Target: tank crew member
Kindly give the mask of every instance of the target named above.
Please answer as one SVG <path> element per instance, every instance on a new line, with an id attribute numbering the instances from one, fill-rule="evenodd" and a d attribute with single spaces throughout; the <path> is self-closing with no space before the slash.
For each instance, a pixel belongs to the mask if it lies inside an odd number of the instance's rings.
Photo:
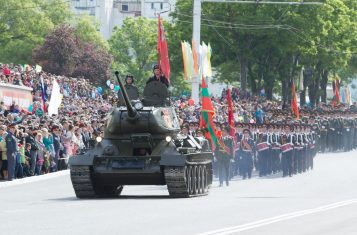
<path id="1" fill-rule="evenodd" d="M 8 163 L 8 180 L 11 181 L 13 180 L 15 176 L 16 156 L 18 149 L 17 140 L 14 135 L 15 131 L 15 124 L 10 124 L 9 127 L 9 131 L 6 137 L 6 145 L 7 153 L 6 151 Z"/>
<path id="2" fill-rule="evenodd" d="M 251 176 L 253 167 L 253 154 L 255 150 L 254 141 L 250 136 L 250 130 L 248 129 L 244 129 L 243 132 L 243 137 L 241 141 L 240 142 L 240 150 L 242 158 L 242 175 L 243 179 L 249 178 L 250 180 Z"/>
<path id="3" fill-rule="evenodd" d="M 195 123 L 196 122 L 190 122 L 189 125 L 189 134 L 193 136 L 194 138 L 196 135 L 196 128 L 197 130 Z"/>
<path id="4" fill-rule="evenodd" d="M 126 89 L 127 90 L 131 89 L 135 91 L 132 95 L 138 97 L 139 97 L 139 93 L 138 89 L 134 84 L 134 76 L 131 74 L 127 74 L 125 79 L 125 83 L 127 84 L 124 85 Z"/>
<path id="5" fill-rule="evenodd" d="M 225 126 L 222 130 L 222 137 L 218 139 L 218 145 L 216 149 L 215 150 L 215 155 L 217 159 L 218 163 L 218 171 L 219 175 L 220 187 L 223 186 L 223 181 L 225 181 L 227 186 L 229 186 L 230 171 L 230 164 L 233 157 L 234 144 L 233 139 L 229 134 L 230 128 Z"/>
<path id="6" fill-rule="evenodd" d="M 159 65 L 155 65 L 153 68 L 154 76 L 150 77 L 146 84 L 147 84 L 154 81 L 159 81 L 164 84 L 168 87 L 169 87 L 169 83 L 167 78 L 163 75 L 161 69 Z"/>

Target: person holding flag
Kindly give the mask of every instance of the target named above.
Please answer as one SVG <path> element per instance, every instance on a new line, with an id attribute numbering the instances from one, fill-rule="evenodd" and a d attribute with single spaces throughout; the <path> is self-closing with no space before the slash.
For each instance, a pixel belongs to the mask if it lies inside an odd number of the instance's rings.
<path id="1" fill-rule="evenodd" d="M 168 49 L 167 42 L 163 25 L 160 18 L 160 15 L 158 15 L 158 39 L 157 43 L 158 57 L 158 64 L 154 66 L 153 70 L 154 74 L 154 76 L 149 78 L 149 79 L 146 84 L 147 84 L 154 81 L 159 81 L 164 84 L 168 87 L 169 86 L 170 66 L 169 62 Z"/>
<path id="2" fill-rule="evenodd" d="M 160 67 L 159 65 L 155 65 L 153 68 L 154 76 L 150 77 L 148 81 L 145 83 L 147 84 L 154 81 L 158 81 L 164 84 L 168 87 L 169 87 L 169 82 L 168 80 L 162 72 Z"/>

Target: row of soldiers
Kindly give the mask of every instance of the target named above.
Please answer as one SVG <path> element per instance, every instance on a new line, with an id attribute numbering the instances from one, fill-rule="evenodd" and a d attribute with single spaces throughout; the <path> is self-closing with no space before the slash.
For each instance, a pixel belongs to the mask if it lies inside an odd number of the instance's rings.
<path id="1" fill-rule="evenodd" d="M 357 148 L 357 112 L 334 112 L 313 113 L 309 113 L 297 121 L 282 113 L 274 116 L 274 118 L 260 125 L 256 124 L 240 123 L 236 124 L 235 128 L 231 128 L 227 125 L 216 125 L 217 146 L 214 151 L 215 160 L 214 165 L 215 173 L 219 176 L 220 186 L 225 182 L 229 186 L 229 180 L 236 175 L 241 175 L 243 179 L 251 178 L 253 169 L 257 170 L 261 177 L 281 172 L 284 177 L 308 171 L 314 167 L 314 158 L 318 152 L 339 151 L 348 151 Z M 201 129 L 195 129 L 188 125 L 183 127 L 188 135 L 194 135 L 205 136 L 205 131 Z"/>
<path id="2" fill-rule="evenodd" d="M 222 134 L 218 141 L 214 154 L 217 161 L 217 168 L 220 180 L 220 186 L 226 181 L 227 186 L 230 178 L 236 175 L 241 175 L 243 179 L 251 178 L 254 167 L 258 171 L 260 177 L 267 176 L 282 171 L 284 177 L 299 173 L 303 173 L 310 169 L 313 169 L 313 160 L 317 152 L 316 143 L 318 138 L 317 134 L 311 131 L 310 125 L 297 125 L 285 124 L 281 125 L 267 124 L 258 125 L 252 124 L 239 124 L 234 137 L 231 136 L 232 133 L 229 127 L 225 126 L 221 131 Z"/>

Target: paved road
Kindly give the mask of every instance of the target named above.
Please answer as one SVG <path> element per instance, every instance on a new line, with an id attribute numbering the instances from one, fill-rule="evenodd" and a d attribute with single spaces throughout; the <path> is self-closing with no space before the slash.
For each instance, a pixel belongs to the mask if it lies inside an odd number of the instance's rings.
<path id="1" fill-rule="evenodd" d="M 168 199 L 166 188 L 161 186 L 138 186 L 126 187 L 123 192 L 123 196 L 118 199 L 92 200 L 77 200 L 71 185 L 68 173 L 62 171 L 61 176 L 44 180 L 39 176 L 40 181 L 18 185 L 8 186 L 0 182 L 0 234 L 127 234 L 221 234 L 274 235 L 281 234 L 297 235 L 304 234 L 331 234 L 335 235 L 357 234 L 357 151 L 353 152 L 318 155 L 315 161 L 315 167 L 314 171 L 288 178 L 282 178 L 278 175 L 265 178 L 256 178 L 244 181 L 235 179 L 229 187 L 218 188 L 215 181 L 210 196 L 190 199 Z"/>

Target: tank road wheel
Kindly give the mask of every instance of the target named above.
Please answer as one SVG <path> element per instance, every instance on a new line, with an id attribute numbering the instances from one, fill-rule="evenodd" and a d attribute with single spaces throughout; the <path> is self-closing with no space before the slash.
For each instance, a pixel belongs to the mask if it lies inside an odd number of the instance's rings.
<path id="1" fill-rule="evenodd" d="M 202 167 L 200 164 L 197 168 L 197 180 L 198 190 L 198 194 L 202 194 L 203 192 L 202 176 Z"/>
<path id="2" fill-rule="evenodd" d="M 205 195 L 208 193 L 209 179 L 208 170 L 209 166 L 205 164 L 195 165 L 191 165 L 187 164 L 186 166 L 182 167 L 177 167 L 165 166 L 164 173 L 167 186 L 169 193 L 171 197 L 179 197 L 179 198 Z"/>
<path id="3" fill-rule="evenodd" d="M 197 172 L 197 168 L 194 166 L 192 166 L 191 169 L 191 182 L 192 186 L 190 194 L 193 195 L 197 194 L 197 176 L 196 178 Z"/>
<path id="4" fill-rule="evenodd" d="M 202 168 L 201 175 L 202 173 L 201 177 L 202 183 L 202 192 L 203 194 L 208 192 L 208 180 L 207 169 L 205 165 L 203 165 Z"/>
<path id="5" fill-rule="evenodd" d="M 186 166 L 185 169 L 186 167 L 185 172 L 185 181 L 187 188 L 188 193 L 190 194 L 190 193 L 192 189 L 191 173 L 192 169 L 190 166 Z"/>
<path id="6" fill-rule="evenodd" d="M 70 174 L 72 183 L 76 196 L 81 199 L 88 198 L 95 198 L 96 196 L 93 185 L 91 177 L 91 170 L 89 166 L 71 166 L 70 169 Z"/>

